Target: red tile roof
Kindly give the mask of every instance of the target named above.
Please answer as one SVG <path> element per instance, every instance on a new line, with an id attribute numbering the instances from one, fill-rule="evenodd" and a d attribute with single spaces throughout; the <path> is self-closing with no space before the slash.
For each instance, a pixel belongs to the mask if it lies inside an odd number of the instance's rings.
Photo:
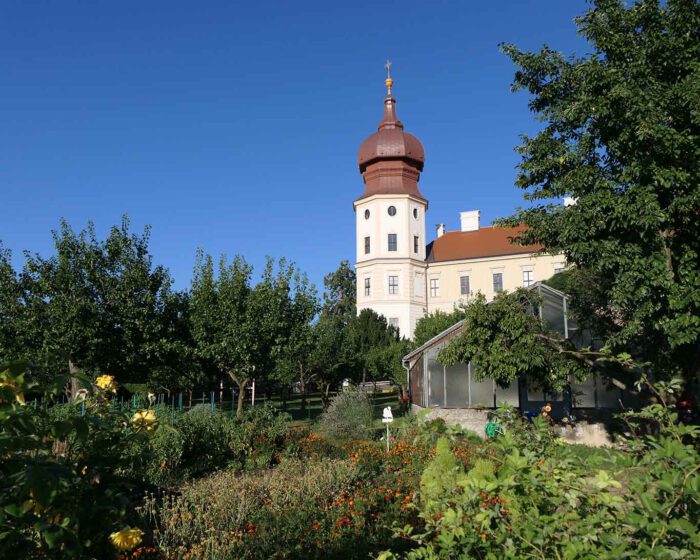
<path id="1" fill-rule="evenodd" d="M 501 228 L 502 227 L 487 226 L 474 231 L 451 231 L 436 239 L 427 246 L 427 262 L 438 262 L 511 255 L 532 253 L 542 249 L 541 245 L 532 245 L 524 246 L 512 244 L 511 240 L 524 230 L 524 226 Z"/>

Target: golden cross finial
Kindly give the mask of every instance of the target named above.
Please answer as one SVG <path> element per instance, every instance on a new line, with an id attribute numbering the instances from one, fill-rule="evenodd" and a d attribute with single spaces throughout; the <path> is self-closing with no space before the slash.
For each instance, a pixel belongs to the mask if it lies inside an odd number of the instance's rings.
<path id="1" fill-rule="evenodd" d="M 391 90 L 393 83 L 393 81 L 391 77 L 391 69 L 392 63 L 390 60 L 386 60 L 385 68 L 387 72 L 387 77 L 385 81 L 385 82 L 387 89 L 387 95 L 391 96 Z"/>

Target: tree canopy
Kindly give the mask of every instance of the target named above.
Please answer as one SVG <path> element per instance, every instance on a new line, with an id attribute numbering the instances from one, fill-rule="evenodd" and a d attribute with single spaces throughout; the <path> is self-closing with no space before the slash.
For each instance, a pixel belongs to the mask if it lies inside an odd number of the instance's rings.
<path id="1" fill-rule="evenodd" d="M 575 23 L 592 50 L 589 55 L 567 57 L 545 46 L 539 53 L 525 52 L 510 44 L 502 48 L 518 67 L 512 89 L 530 93 L 529 108 L 544 125 L 537 135 L 524 137 L 518 150 L 522 157 L 517 182 L 532 205 L 519 211 L 504 223 L 527 225 L 518 242 L 542 244 L 549 253 L 564 253 L 568 262 L 579 271 L 568 285 L 575 295 L 572 307 L 582 321 L 588 321 L 613 351 L 628 350 L 662 376 L 681 371 L 689 379 L 700 369 L 700 79 L 700 5 L 695 0 L 639 1 L 629 7 L 617 0 L 599 0 Z M 562 207 L 555 199 L 572 196 L 576 204 Z M 584 283 L 595 283 L 593 290 Z"/>

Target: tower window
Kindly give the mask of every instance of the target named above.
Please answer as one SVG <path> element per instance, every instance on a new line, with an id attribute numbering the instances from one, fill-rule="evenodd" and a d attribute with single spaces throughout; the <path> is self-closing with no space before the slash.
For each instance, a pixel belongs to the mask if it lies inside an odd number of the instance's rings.
<path id="1" fill-rule="evenodd" d="M 416 220 L 418 217 L 418 211 L 415 207 L 413 210 L 413 215 Z"/>
<path id="2" fill-rule="evenodd" d="M 463 295 L 470 295 L 470 278 L 468 275 L 464 275 L 460 277 L 460 294 Z"/>
<path id="3" fill-rule="evenodd" d="M 366 209 L 364 213 L 364 215 L 365 219 L 369 219 L 370 215 L 370 210 L 368 209 Z"/>
<path id="4" fill-rule="evenodd" d="M 388 251 L 392 251 L 393 252 L 397 251 L 397 234 L 388 234 Z"/>
<path id="5" fill-rule="evenodd" d="M 503 290 L 503 274 L 501 273 L 493 273 L 493 288 L 494 294 Z"/>
<path id="6" fill-rule="evenodd" d="M 414 253 L 418 254 L 419 250 L 419 238 L 418 236 L 414 236 L 413 241 L 414 239 Z"/>
<path id="7" fill-rule="evenodd" d="M 439 279 L 437 278 L 431 278 L 430 281 L 430 296 L 433 297 L 438 297 L 439 295 Z"/>
<path id="8" fill-rule="evenodd" d="M 399 329 L 399 319 L 396 317 L 391 317 L 393 318 L 389 318 L 388 322 L 389 326 Z"/>
<path id="9" fill-rule="evenodd" d="M 368 236 L 364 238 L 364 250 L 365 254 L 369 254 L 370 252 L 370 237 Z"/>
<path id="10" fill-rule="evenodd" d="M 534 282 L 534 272 L 532 271 L 523 271 L 523 287 L 527 287 L 533 284 Z"/>
<path id="11" fill-rule="evenodd" d="M 391 217 L 392 216 L 396 215 L 396 209 L 394 205 L 388 207 L 388 213 Z"/>
<path id="12" fill-rule="evenodd" d="M 371 294 L 371 279 L 369 278 L 365 278 L 364 281 L 364 295 L 366 296 L 370 296 Z"/>
<path id="13" fill-rule="evenodd" d="M 395 295 L 399 293 L 398 290 L 398 276 L 389 276 L 388 279 L 388 288 L 389 294 Z"/>

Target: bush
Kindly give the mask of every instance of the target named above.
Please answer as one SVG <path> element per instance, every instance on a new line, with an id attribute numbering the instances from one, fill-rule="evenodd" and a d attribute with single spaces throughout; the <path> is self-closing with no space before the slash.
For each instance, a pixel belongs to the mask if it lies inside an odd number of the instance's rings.
<path id="1" fill-rule="evenodd" d="M 350 460 L 326 460 L 308 463 L 296 460 L 287 460 L 272 470 L 238 476 L 227 470 L 184 486 L 181 495 L 166 497 L 161 504 L 150 498 L 145 509 L 158 521 L 153 537 L 160 550 L 173 555 L 186 555 L 193 560 L 229 558 L 252 559 L 278 557 L 307 558 L 324 556 L 320 536 L 329 532 L 324 519 L 324 510 L 330 506 L 336 494 L 353 483 L 358 469 Z"/>
<path id="2" fill-rule="evenodd" d="M 369 438 L 373 421 L 373 405 L 368 395 L 364 392 L 352 391 L 346 391 L 340 393 L 333 398 L 328 408 L 322 415 L 319 422 L 319 431 L 329 438 L 339 440 L 359 440 Z"/>
<path id="3" fill-rule="evenodd" d="M 213 414 L 209 405 L 198 405 L 185 414 L 163 415 L 163 425 L 150 443 L 150 462 L 145 471 L 148 481 L 160 485 L 172 485 L 187 479 L 198 477 L 218 469 L 229 468 L 238 471 L 269 467 L 277 462 L 278 456 L 283 448 L 285 436 L 288 430 L 288 416 L 280 413 L 271 405 L 254 408 L 246 411 L 241 418 L 232 417 L 228 413 L 215 410 Z"/>

